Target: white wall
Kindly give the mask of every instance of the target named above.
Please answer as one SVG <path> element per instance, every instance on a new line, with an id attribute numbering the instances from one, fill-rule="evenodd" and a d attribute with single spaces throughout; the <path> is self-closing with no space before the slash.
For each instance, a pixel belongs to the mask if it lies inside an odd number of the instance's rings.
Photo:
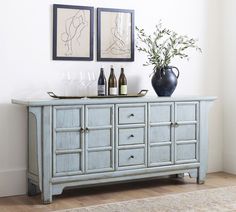
<path id="1" fill-rule="evenodd" d="M 111 0 L 85 0 L 81 1 L 71 0 L 46 1 L 16 0 L 1 1 L 0 14 L 0 36 L 1 40 L 0 55 L 1 66 L 0 71 L 0 88 L 1 92 L 0 99 L 0 196 L 22 194 L 26 193 L 26 160 L 27 156 L 26 108 L 11 104 L 11 98 L 32 97 L 45 97 L 48 90 L 52 90 L 60 93 L 62 89 L 61 75 L 69 70 L 75 72 L 79 70 L 88 71 L 94 71 L 98 73 L 101 62 L 51 61 L 52 37 L 52 3 L 82 5 L 98 7 L 130 8 L 135 10 L 136 25 L 142 27 L 151 32 L 158 20 L 162 19 L 165 25 L 179 32 L 200 39 L 199 43 L 203 50 L 203 54 L 193 54 L 191 61 L 175 61 L 172 65 L 178 66 L 181 71 L 179 83 L 174 95 L 212 95 L 221 96 L 219 87 L 221 78 L 219 70 L 218 39 L 215 33 L 218 33 L 217 22 L 218 18 L 218 1 L 214 0 L 155 0 L 143 1 L 127 0 L 123 1 Z M 219 100 L 212 109 L 210 116 L 209 172 L 222 170 L 222 132 L 221 128 L 222 118 L 222 110 L 221 103 Z M 146 59 L 143 54 L 136 52 L 135 62 L 124 64 L 130 87 L 129 91 L 137 91 L 142 88 L 150 89 L 150 95 L 154 95 L 149 78 L 152 68 L 145 68 L 141 65 Z M 103 63 L 108 75 L 108 68 L 111 63 Z M 114 63 L 116 68 L 120 67 L 121 63 Z"/>
<path id="2" fill-rule="evenodd" d="M 236 49 L 236 14 L 235 15 L 236 7 L 236 1 L 232 0 L 223 0 L 222 3 L 222 13 L 224 14 L 222 23 L 222 52 L 221 56 L 222 60 L 222 65 L 221 69 L 220 74 L 224 79 L 222 87 L 224 92 L 224 127 L 224 171 L 236 174 L 236 109 L 235 111 L 236 105 L 236 69 L 235 65 Z"/>

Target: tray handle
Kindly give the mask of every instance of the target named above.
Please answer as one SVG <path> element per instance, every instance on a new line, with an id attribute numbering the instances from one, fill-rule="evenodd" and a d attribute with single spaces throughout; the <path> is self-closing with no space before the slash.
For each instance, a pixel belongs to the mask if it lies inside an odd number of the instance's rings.
<path id="1" fill-rule="evenodd" d="M 140 95 L 145 96 L 147 94 L 148 90 L 144 89 L 143 89 L 137 94 Z"/>
<path id="2" fill-rule="evenodd" d="M 53 92 L 47 92 L 48 95 L 53 98 L 60 98 Z"/>

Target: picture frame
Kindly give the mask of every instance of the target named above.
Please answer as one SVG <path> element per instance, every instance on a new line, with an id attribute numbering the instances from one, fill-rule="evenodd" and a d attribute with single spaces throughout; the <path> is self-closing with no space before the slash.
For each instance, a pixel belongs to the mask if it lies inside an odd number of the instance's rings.
<path id="1" fill-rule="evenodd" d="M 130 62 L 134 61 L 134 10 L 123 9 L 107 8 L 97 8 L 97 61 L 121 61 L 126 62 L 130 61 Z"/>
<path id="2" fill-rule="evenodd" d="M 81 6 L 69 5 L 53 4 L 53 60 L 74 60 L 89 61 L 93 60 L 93 51 L 94 29 L 94 7 Z"/>

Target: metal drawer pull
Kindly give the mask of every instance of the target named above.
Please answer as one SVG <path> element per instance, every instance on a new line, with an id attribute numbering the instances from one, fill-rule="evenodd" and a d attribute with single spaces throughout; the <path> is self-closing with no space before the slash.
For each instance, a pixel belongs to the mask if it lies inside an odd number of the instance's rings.
<path id="1" fill-rule="evenodd" d="M 179 125 L 176 121 L 175 123 L 171 123 L 170 126 L 173 127 L 171 126 L 175 127 L 178 127 Z"/>
<path id="2" fill-rule="evenodd" d="M 129 137 L 129 138 L 133 138 L 134 136 L 132 133 Z"/>
<path id="3" fill-rule="evenodd" d="M 134 157 L 132 154 L 129 158 L 129 159 L 133 159 Z"/>
<path id="4" fill-rule="evenodd" d="M 130 117 L 134 117 L 134 114 L 133 113 L 128 116 Z"/>
<path id="5" fill-rule="evenodd" d="M 85 130 L 81 127 L 80 130 L 81 133 L 84 133 Z"/>

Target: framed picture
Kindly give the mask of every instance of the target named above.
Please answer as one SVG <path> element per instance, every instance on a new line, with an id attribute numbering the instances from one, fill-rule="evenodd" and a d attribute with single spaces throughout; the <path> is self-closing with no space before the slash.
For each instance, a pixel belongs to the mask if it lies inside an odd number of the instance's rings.
<path id="1" fill-rule="evenodd" d="M 53 60 L 93 60 L 93 32 L 94 8 L 92 7 L 79 6 L 67 5 L 62 5 L 54 4 L 53 7 Z"/>
<path id="2" fill-rule="evenodd" d="M 107 8 L 97 8 L 97 61 L 134 61 L 134 10 L 115 9 Z"/>

